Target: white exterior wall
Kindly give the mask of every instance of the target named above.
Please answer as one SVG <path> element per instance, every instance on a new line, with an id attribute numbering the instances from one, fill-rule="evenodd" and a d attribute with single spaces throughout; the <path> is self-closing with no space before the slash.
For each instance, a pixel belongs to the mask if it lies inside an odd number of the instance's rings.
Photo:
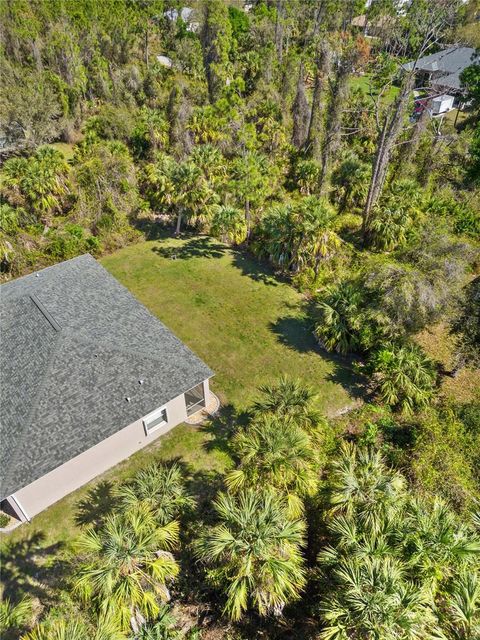
<path id="1" fill-rule="evenodd" d="M 144 428 L 143 417 L 79 455 L 21 489 L 7 499 L 22 520 L 30 519 L 51 505 L 152 442 L 186 419 L 186 409 L 184 395 L 182 394 L 164 405 L 167 411 L 167 424 L 163 425 L 151 433 L 147 435 Z M 207 379 L 204 383 L 205 398 L 208 398 L 209 384 Z M 24 513 L 24 518 L 19 511 L 18 506 Z M 157 408 L 153 408 L 151 413 Z"/>

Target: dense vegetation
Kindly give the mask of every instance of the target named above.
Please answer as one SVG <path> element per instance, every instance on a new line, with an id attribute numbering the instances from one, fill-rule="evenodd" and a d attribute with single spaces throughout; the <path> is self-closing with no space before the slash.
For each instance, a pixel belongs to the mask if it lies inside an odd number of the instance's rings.
<path id="1" fill-rule="evenodd" d="M 0 604 L 0 627 L 15 638 L 23 631 L 29 639 L 185 638 L 165 602 L 211 602 L 217 616 L 234 621 L 231 637 L 256 637 L 256 627 L 273 637 L 300 626 L 306 638 L 391 640 L 425 638 L 474 639 L 480 635 L 480 521 L 480 398 L 464 403 L 443 397 L 440 382 L 480 363 L 480 183 L 479 64 L 472 64 L 462 75 L 467 106 L 457 121 L 413 116 L 415 77 L 400 66 L 455 41 L 479 49 L 477 1 L 411 0 L 400 9 L 396 0 L 374 0 L 365 13 L 376 34 L 367 37 L 353 19 L 366 11 L 363 0 L 272 1 L 197 0 L 190 13 L 174 0 L 81 0 L 7 0 L 0 4 L 0 154 L 0 259 L 3 280 L 88 251 L 96 256 L 158 234 L 208 234 L 267 263 L 305 295 L 315 336 L 323 350 L 355 359 L 358 376 L 363 380 L 367 404 L 353 414 L 328 423 L 315 409 L 315 391 L 288 377 L 261 389 L 258 400 L 245 414 L 232 416 L 228 450 L 234 464 L 211 491 L 217 497 L 207 505 L 194 503 L 179 465 L 149 467 L 116 488 L 115 508 L 84 531 L 71 552 L 60 604 L 38 610 L 24 594 Z M 417 335 L 438 325 L 454 344 L 453 365 L 446 370 L 421 347 Z M 188 637 L 201 637 L 201 630 L 188 630 Z"/>

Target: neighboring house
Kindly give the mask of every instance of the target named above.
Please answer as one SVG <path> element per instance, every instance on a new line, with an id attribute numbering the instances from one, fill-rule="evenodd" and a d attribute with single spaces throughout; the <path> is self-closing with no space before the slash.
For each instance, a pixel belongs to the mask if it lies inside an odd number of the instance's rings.
<path id="1" fill-rule="evenodd" d="M 184 22 L 186 26 L 186 30 L 192 32 L 197 32 L 200 27 L 200 23 L 194 19 L 195 13 L 194 9 L 190 7 L 184 7 L 179 11 L 176 9 L 170 9 L 164 12 L 164 16 L 171 22 L 176 22 L 180 18 Z"/>
<path id="2" fill-rule="evenodd" d="M 0 287 L 1 367 L 0 407 L 1 411 L 1 491 L 2 507 L 22 520 L 28 520 L 64 496 L 145 446 L 205 406 L 209 391 L 209 379 L 214 373 L 138 301 L 90 255 L 84 255 L 7 283 Z"/>
<path id="3" fill-rule="evenodd" d="M 415 66 L 416 80 L 416 85 L 422 87 L 431 86 L 437 93 L 454 94 L 460 94 L 461 90 L 460 75 L 465 68 L 475 63 L 478 58 L 475 53 L 475 49 L 470 47 L 453 46 L 419 59 L 416 63 L 412 62 L 402 65 L 406 71 L 411 71 Z"/>
<path id="4" fill-rule="evenodd" d="M 356 28 L 361 31 L 365 37 L 370 37 L 385 38 L 395 23 L 395 17 L 387 15 L 381 16 L 372 20 L 369 20 L 366 14 L 358 16 L 354 17 L 351 22 L 351 26 Z"/>

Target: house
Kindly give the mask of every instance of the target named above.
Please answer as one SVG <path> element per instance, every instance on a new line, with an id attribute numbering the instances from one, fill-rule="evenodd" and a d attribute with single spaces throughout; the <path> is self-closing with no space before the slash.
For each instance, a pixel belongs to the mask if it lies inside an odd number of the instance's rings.
<path id="1" fill-rule="evenodd" d="M 430 85 L 437 93 L 454 94 L 460 94 L 461 90 L 460 75 L 465 68 L 475 63 L 479 59 L 472 47 L 452 46 L 451 47 L 424 57 L 415 62 L 410 62 L 403 65 L 404 70 L 409 71 L 415 69 L 417 86 L 425 87 Z"/>
<path id="2" fill-rule="evenodd" d="M 393 16 L 385 15 L 369 20 L 366 14 L 362 14 L 353 18 L 350 25 L 362 32 L 365 37 L 372 37 L 385 38 L 395 23 L 395 19 Z"/>
<path id="3" fill-rule="evenodd" d="M 164 12 L 164 16 L 171 22 L 177 22 L 179 18 L 184 22 L 186 26 L 186 30 L 194 33 L 199 31 L 200 27 L 200 23 L 194 19 L 195 13 L 194 9 L 190 7 L 182 7 L 179 12 L 177 9 L 170 9 Z"/>
<path id="4" fill-rule="evenodd" d="M 84 255 L 1 285 L 0 290 L 0 333 L 1 485 L 2 508 L 22 521 L 28 520 L 58 500 L 150 443 L 204 407 L 209 396 L 209 379 L 214 373 L 138 301 L 90 255 Z"/>

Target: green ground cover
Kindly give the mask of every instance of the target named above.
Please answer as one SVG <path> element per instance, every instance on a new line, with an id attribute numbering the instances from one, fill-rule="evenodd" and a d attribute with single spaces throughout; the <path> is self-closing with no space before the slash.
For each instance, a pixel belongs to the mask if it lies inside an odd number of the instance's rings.
<path id="1" fill-rule="evenodd" d="M 68 160 L 72 159 L 74 154 L 74 145 L 69 143 L 59 142 L 55 142 L 47 145 L 63 153 L 64 157 Z"/>
<path id="2" fill-rule="evenodd" d="M 332 413 L 352 402 L 357 392 L 354 376 L 344 362 L 322 354 L 315 343 L 302 296 L 289 285 L 276 279 L 272 271 L 246 256 L 205 237 L 195 237 L 190 239 L 150 241 L 130 246 L 102 259 L 102 264 L 206 362 L 216 373 L 212 386 L 221 398 L 226 411 L 244 409 L 252 399 L 258 386 L 285 373 L 306 380 L 319 390 L 319 407 L 326 413 Z M 129 458 L 84 487 L 65 498 L 10 534 L 2 536 L 2 571 L 8 594 L 20 589 L 36 595 L 41 585 L 54 597 L 55 585 L 46 586 L 55 574 L 50 567 L 61 562 L 62 555 L 78 532 L 78 520 L 93 521 L 111 501 L 111 485 L 131 475 L 134 471 L 155 459 L 166 460 L 177 458 L 185 464 L 195 491 L 199 495 L 212 490 L 209 481 L 228 466 L 229 458 L 222 443 L 222 420 L 215 426 L 203 428 L 180 425 L 148 447 Z"/>
<path id="3" fill-rule="evenodd" d="M 370 80 L 370 74 L 366 74 L 359 76 L 352 76 L 349 82 L 351 89 L 361 89 L 364 94 L 369 95 L 371 91 Z M 383 102 L 388 103 L 392 102 L 399 93 L 399 87 L 392 85 L 383 93 Z M 378 91 L 373 90 L 373 97 L 377 98 L 375 97 L 378 95 Z"/>

